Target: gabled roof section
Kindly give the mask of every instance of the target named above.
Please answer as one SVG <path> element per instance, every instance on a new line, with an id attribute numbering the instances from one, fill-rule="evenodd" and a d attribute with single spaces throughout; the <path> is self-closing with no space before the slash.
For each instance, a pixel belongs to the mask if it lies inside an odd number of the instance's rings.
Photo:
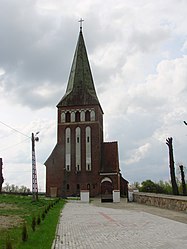
<path id="1" fill-rule="evenodd" d="M 118 144 L 115 140 L 114 142 L 105 142 L 103 143 L 102 154 L 102 163 L 101 172 L 104 173 L 104 172 L 111 173 L 119 173 L 120 171 L 119 166 L 118 149 Z"/>
<path id="2" fill-rule="evenodd" d="M 100 105 L 95 89 L 91 71 L 88 58 L 83 36 L 81 28 L 80 31 L 79 36 L 76 48 L 72 65 L 69 78 L 67 87 L 66 92 L 64 96 L 58 104 L 57 107 L 64 106 L 86 105 Z"/>

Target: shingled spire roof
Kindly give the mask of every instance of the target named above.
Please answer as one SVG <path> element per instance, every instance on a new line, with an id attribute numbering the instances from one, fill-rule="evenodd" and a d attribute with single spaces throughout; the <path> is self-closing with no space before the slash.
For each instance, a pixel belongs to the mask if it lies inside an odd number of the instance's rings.
<path id="1" fill-rule="evenodd" d="M 100 105 L 95 89 L 91 71 L 88 58 L 86 49 L 82 32 L 82 28 L 81 27 L 78 40 L 76 48 L 72 65 L 71 69 L 68 83 L 65 95 L 63 97 L 59 103 L 58 103 L 57 107 L 66 106 L 72 106 L 79 105 L 77 106 L 86 105 Z"/>

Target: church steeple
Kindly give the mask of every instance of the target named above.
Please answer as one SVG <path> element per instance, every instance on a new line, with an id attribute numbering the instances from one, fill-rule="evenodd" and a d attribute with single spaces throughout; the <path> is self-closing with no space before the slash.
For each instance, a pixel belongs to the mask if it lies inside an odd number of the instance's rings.
<path id="1" fill-rule="evenodd" d="M 80 27 L 80 31 L 78 40 L 75 52 L 73 61 L 67 86 L 66 93 L 58 104 L 57 107 L 65 106 L 96 105 L 100 105 L 95 89 L 92 75 L 91 71 L 87 54 L 86 47 L 84 41 L 82 30 L 82 24 Z"/>

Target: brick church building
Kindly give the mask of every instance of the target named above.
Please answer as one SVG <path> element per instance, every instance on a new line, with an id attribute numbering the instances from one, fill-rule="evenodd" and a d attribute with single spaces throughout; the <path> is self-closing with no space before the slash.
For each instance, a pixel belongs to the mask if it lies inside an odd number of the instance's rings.
<path id="1" fill-rule="evenodd" d="M 57 143 L 48 159 L 45 161 L 46 171 L 46 196 L 79 196 L 81 190 L 89 190 L 91 197 L 100 196 L 112 196 L 112 190 L 120 190 L 121 195 L 126 195 L 128 183 L 122 176 L 120 172 L 118 156 L 118 146 L 117 142 L 103 142 L 103 111 L 97 96 L 95 89 L 83 36 L 81 27 L 70 73 L 66 91 L 63 97 L 57 105 L 58 113 Z"/>

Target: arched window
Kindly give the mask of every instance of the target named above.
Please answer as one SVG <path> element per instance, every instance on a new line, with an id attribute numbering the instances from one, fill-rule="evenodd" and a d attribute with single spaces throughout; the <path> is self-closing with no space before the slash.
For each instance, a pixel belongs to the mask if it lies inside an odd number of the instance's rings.
<path id="1" fill-rule="evenodd" d="M 88 125 L 88 127 L 86 127 L 86 138 L 85 136 L 86 140 L 85 142 L 86 144 L 86 169 L 87 171 L 91 171 L 91 129 Z"/>
<path id="2" fill-rule="evenodd" d="M 90 184 L 87 184 L 87 190 L 90 190 Z"/>
<path id="3" fill-rule="evenodd" d="M 71 169 L 71 132 L 70 128 L 66 128 L 65 133 L 65 166 L 67 171 L 70 171 Z"/>
<path id="4" fill-rule="evenodd" d="M 70 188 L 69 185 L 70 184 L 67 184 L 67 190 L 68 192 Z"/>
<path id="5" fill-rule="evenodd" d="M 90 121 L 90 111 L 88 109 L 85 113 L 85 121 Z"/>
<path id="6" fill-rule="evenodd" d="M 70 115 L 71 117 L 69 110 L 67 113 L 66 111 L 66 115 L 65 120 L 66 122 L 70 122 Z"/>
<path id="7" fill-rule="evenodd" d="M 71 122 L 75 122 L 75 112 L 71 112 Z"/>
<path id="8" fill-rule="evenodd" d="M 78 110 L 75 114 L 75 120 L 76 122 L 80 122 L 80 112 Z"/>
<path id="9" fill-rule="evenodd" d="M 85 120 L 85 111 L 82 110 L 81 113 L 81 121 L 84 122 Z"/>
<path id="10" fill-rule="evenodd" d="M 91 112 L 91 121 L 95 121 L 95 111 L 93 109 Z"/>
<path id="11" fill-rule="evenodd" d="M 81 131 L 80 127 L 77 127 L 75 132 L 76 140 L 76 154 L 75 152 L 76 156 L 76 169 L 77 171 L 81 171 Z"/>
<path id="12" fill-rule="evenodd" d="M 64 112 L 62 112 L 61 115 L 61 122 L 64 123 L 65 121 L 65 116 L 66 116 Z"/>

